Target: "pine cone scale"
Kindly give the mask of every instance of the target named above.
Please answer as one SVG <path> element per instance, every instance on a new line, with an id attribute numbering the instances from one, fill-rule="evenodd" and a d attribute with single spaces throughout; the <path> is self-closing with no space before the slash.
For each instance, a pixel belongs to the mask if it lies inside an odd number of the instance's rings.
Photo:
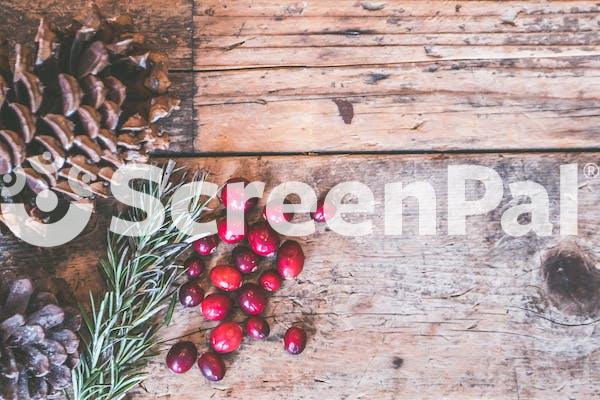
<path id="1" fill-rule="evenodd" d="M 33 292 L 33 286 L 30 280 L 26 279 L 20 279 L 11 283 L 9 290 L 9 294 L 3 306 L 3 314 L 4 316 L 16 314 L 24 315 L 30 298 Z"/>
<path id="2" fill-rule="evenodd" d="M 60 73 L 58 77 L 59 81 L 58 81 L 60 90 L 61 92 L 63 108 L 63 114 L 67 116 L 71 115 L 79 108 L 83 94 L 80 86 L 76 78 L 68 74 L 64 73 Z"/>
<path id="3" fill-rule="evenodd" d="M 79 356 L 78 352 L 79 340 L 76 333 L 81 326 L 81 316 L 72 305 L 61 305 L 62 300 L 72 298 L 64 282 L 55 279 L 49 287 L 35 287 L 29 279 L 20 279 L 10 283 L 7 288 L 7 293 L 0 301 L 1 320 L 0 325 L 0 399 L 20 400 L 29 399 L 45 399 L 53 396 L 69 386 L 71 381 L 71 369 L 75 366 Z"/>

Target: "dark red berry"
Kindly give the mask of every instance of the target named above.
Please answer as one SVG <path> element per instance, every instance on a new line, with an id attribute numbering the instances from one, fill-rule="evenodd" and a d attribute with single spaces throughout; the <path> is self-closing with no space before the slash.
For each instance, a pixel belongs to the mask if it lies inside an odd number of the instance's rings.
<path id="1" fill-rule="evenodd" d="M 302 272 L 305 258 L 301 246 L 295 241 L 288 240 L 283 243 L 279 249 L 277 255 L 277 270 L 281 277 L 285 279 L 292 279 L 298 276 Z"/>
<path id="2" fill-rule="evenodd" d="M 210 279 L 212 284 L 216 287 L 222 290 L 227 291 L 234 291 L 240 288 L 243 280 L 242 275 L 236 268 L 226 265 L 216 265 L 210 272 Z"/>
<path id="3" fill-rule="evenodd" d="M 217 248 L 219 242 L 219 238 L 216 234 L 214 235 L 208 236 L 197 240 L 193 242 L 193 247 L 196 252 L 200 255 L 204 256 L 212 254 Z"/>
<path id="4" fill-rule="evenodd" d="M 260 285 L 267 291 L 274 292 L 280 289 L 282 282 L 280 275 L 274 270 L 265 271 L 260 277 L 259 280 Z"/>
<path id="5" fill-rule="evenodd" d="M 218 235 L 221 240 L 226 243 L 231 244 L 239 242 L 245 238 L 246 227 L 242 223 L 228 222 L 227 218 L 223 217 L 217 221 L 217 225 Z"/>
<path id="6" fill-rule="evenodd" d="M 218 353 L 227 353 L 235 351 L 241 344 L 243 337 L 243 331 L 240 325 L 237 323 L 228 321 L 230 322 L 224 322 L 214 329 L 211 333 L 211 347 Z"/>
<path id="7" fill-rule="evenodd" d="M 205 270 L 205 266 L 202 260 L 198 256 L 194 256 L 189 257 L 185 262 L 186 273 L 190 278 L 194 279 L 199 277 L 203 274 Z"/>
<path id="8" fill-rule="evenodd" d="M 256 340 L 262 340 L 269 336 L 270 332 L 270 328 L 266 320 L 262 318 L 254 316 L 250 316 L 246 321 L 246 332 L 248 336 Z"/>
<path id="9" fill-rule="evenodd" d="M 195 363 L 198 356 L 196 346 L 191 342 L 185 340 L 174 345 L 169 351 L 166 358 L 166 363 L 168 367 L 173 373 L 180 374 L 189 371 Z"/>
<path id="10" fill-rule="evenodd" d="M 238 295 L 238 300 L 239 304 L 243 311 L 250 315 L 258 315 L 262 313 L 265 309 L 268 301 L 266 294 L 263 289 L 259 286 L 255 284 L 251 283 L 247 283 L 239 290 Z"/>
<path id="11" fill-rule="evenodd" d="M 210 381 L 218 381 L 222 380 L 225 374 L 225 365 L 223 361 L 219 355 L 212 352 L 208 352 L 201 355 L 198 361 L 198 365 L 204 377 Z"/>
<path id="12" fill-rule="evenodd" d="M 257 205 L 258 199 L 256 198 L 250 198 L 244 204 L 244 187 L 249 183 L 246 179 L 237 177 L 236 178 L 232 178 L 227 181 L 221 192 L 221 201 L 225 207 L 231 208 L 237 210 L 243 210 L 245 213 Z M 238 189 L 234 189 L 233 185 L 229 185 L 229 183 L 244 183 L 243 187 Z"/>
<path id="13" fill-rule="evenodd" d="M 202 301 L 204 297 L 204 290 L 194 282 L 188 282 L 180 287 L 179 292 L 179 299 L 182 305 L 186 307 L 194 307 L 199 305 Z"/>
<path id="14" fill-rule="evenodd" d="M 293 213 L 284 213 L 283 211 L 284 209 L 282 204 L 278 204 L 277 206 L 270 206 L 274 209 L 269 213 L 267 213 L 267 207 L 264 208 L 263 213 L 263 219 L 269 222 L 270 226 L 275 226 L 282 223 L 282 222 L 287 221 L 287 222 L 291 221 L 294 215 Z"/>
<path id="15" fill-rule="evenodd" d="M 251 248 L 255 253 L 261 256 L 268 256 L 272 254 L 276 251 L 279 244 L 279 237 L 275 231 L 265 222 L 258 222 L 250 227 L 247 237 Z"/>
<path id="16" fill-rule="evenodd" d="M 246 247 L 239 246 L 233 250 L 232 255 L 234 263 L 241 273 L 245 274 L 249 274 L 255 272 L 258 268 L 260 260 L 259 256 Z"/>
<path id="17" fill-rule="evenodd" d="M 233 305 L 231 299 L 227 295 L 220 293 L 214 293 L 209 295 L 202 301 L 201 306 L 202 313 L 205 319 L 211 321 L 217 321 L 225 319 L 231 311 Z"/>
<path id="18" fill-rule="evenodd" d="M 288 329 L 285 334 L 284 339 L 284 348 L 291 354 L 296 355 L 302 353 L 305 348 L 307 339 L 306 333 L 302 328 L 294 326 Z"/>
<path id="19" fill-rule="evenodd" d="M 335 215 L 335 207 L 329 203 L 327 203 L 322 199 L 317 202 L 316 212 L 311 212 L 311 216 L 314 221 L 319 222 L 325 222 L 330 219 Z"/>

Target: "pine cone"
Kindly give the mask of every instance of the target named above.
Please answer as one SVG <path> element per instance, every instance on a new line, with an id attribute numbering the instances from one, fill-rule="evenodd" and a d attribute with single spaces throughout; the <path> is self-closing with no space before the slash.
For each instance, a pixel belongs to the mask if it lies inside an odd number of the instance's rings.
<path id="1" fill-rule="evenodd" d="M 62 306 L 72 298 L 64 281 L 56 279 L 50 281 L 48 287 L 34 288 L 31 280 L 26 278 L 13 281 L 8 284 L 7 292 L 0 301 L 0 399 L 5 400 L 45 399 L 59 396 L 62 390 L 71 385 L 71 370 L 79 360 L 78 354 L 79 340 L 76 332 L 80 329 L 82 320 L 76 308 L 71 305 Z"/>
<path id="2" fill-rule="evenodd" d="M 94 5 L 88 15 L 77 19 L 66 29 L 53 28 L 43 18 L 40 22 L 33 49 L 21 44 L 16 45 L 12 63 L 8 42 L 0 39 L 0 176 L 17 170 L 24 173 L 29 190 L 36 194 L 49 188 L 72 200 L 96 196 L 104 197 L 108 195 L 107 185 L 115 169 L 129 161 L 146 162 L 150 151 L 168 148 L 168 135 L 160 133 L 154 123 L 179 107 L 179 99 L 169 94 L 168 61 L 166 55 L 146 49 L 144 37 L 136 31 L 131 17 L 104 18 Z"/>

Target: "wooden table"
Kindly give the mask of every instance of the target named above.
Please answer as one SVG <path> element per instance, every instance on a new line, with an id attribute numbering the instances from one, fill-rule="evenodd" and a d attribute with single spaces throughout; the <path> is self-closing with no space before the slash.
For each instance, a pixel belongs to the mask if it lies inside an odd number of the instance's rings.
<path id="1" fill-rule="evenodd" d="M 98 3 L 105 12 L 131 11 L 157 46 L 169 50 L 176 90 L 183 100 L 182 110 L 164 126 L 174 138 L 171 150 L 189 168 L 210 168 L 219 183 L 233 174 L 266 181 L 268 188 L 287 180 L 305 181 L 323 194 L 338 182 L 351 179 L 366 183 L 374 192 L 378 203 L 372 216 L 375 234 L 361 238 L 347 238 L 321 228 L 315 235 L 300 239 L 307 255 L 306 271 L 274 297 L 267 314 L 274 330 L 269 341 L 248 343 L 228 360 L 229 370 L 223 382 L 209 385 L 197 372 L 175 377 L 165 370 L 162 354 L 150 367 L 153 376 L 132 398 L 215 399 L 441 399 L 589 399 L 599 396 L 600 348 L 600 278 L 594 263 L 600 253 L 599 221 L 600 181 L 585 175 L 582 166 L 599 161 L 600 109 L 600 5 L 595 1 L 208 0 L 193 1 L 102 0 Z M 516 203 L 507 190 L 501 206 L 487 215 L 469 218 L 467 236 L 448 236 L 445 193 L 447 166 L 462 163 L 492 166 L 506 181 L 533 180 L 545 186 L 550 196 L 553 236 L 512 238 L 500 229 L 501 212 Z M 103 205 L 84 234 L 68 246 L 47 250 L 31 248 L 4 234 L 1 257 L 5 272 L 41 266 L 69 279 L 82 300 L 89 289 L 99 290 L 95 268 L 104 251 L 104 237 L 112 207 Z M 404 205 L 407 232 L 401 236 L 383 235 L 383 192 L 385 183 L 426 179 L 438 190 L 438 235 L 416 236 L 416 206 L 409 201 Z M 66 19 L 83 1 L 46 0 L 30 1 L 2 0 L 2 30 L 13 29 L 24 42 L 31 38 L 40 15 Z M 579 236 L 562 238 L 558 233 L 559 165 L 570 163 L 579 164 Z M 197 310 L 177 309 L 173 326 L 163 333 L 166 340 L 184 336 L 204 347 L 207 327 Z M 311 333 L 307 350 L 299 357 L 291 357 L 281 349 L 281 333 L 296 320 L 306 325 Z M 209 262 L 225 261 L 227 248 Z"/>

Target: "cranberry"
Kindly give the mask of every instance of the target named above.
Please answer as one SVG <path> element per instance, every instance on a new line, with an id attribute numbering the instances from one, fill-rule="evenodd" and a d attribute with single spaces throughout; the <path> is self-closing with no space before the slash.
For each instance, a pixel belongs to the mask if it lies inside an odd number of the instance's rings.
<path id="1" fill-rule="evenodd" d="M 198 365 L 204 377 L 211 381 L 218 381 L 222 380 L 225 374 L 225 365 L 223 361 L 219 355 L 212 352 L 208 352 L 201 355 L 198 361 Z"/>
<path id="2" fill-rule="evenodd" d="M 269 336 L 270 332 L 270 328 L 266 320 L 259 317 L 253 316 L 246 319 L 246 332 L 248 336 L 256 340 L 262 340 Z"/>
<path id="3" fill-rule="evenodd" d="M 219 239 L 217 235 L 212 235 L 197 240 L 193 242 L 193 247 L 195 251 L 199 254 L 204 256 L 212 254 L 216 249 L 219 243 Z"/>
<path id="4" fill-rule="evenodd" d="M 284 336 L 284 348 L 291 354 L 296 355 L 302 353 L 305 348 L 307 339 L 306 333 L 302 328 L 293 326 L 287 330 Z"/>
<path id="5" fill-rule="evenodd" d="M 282 222 L 287 221 L 287 222 L 291 221 L 294 215 L 293 213 L 284 213 L 283 211 L 284 209 L 282 204 L 278 204 L 280 205 L 275 206 L 273 211 L 267 215 L 267 207 L 265 207 L 262 214 L 265 221 L 268 221 L 271 226 L 275 226 L 282 223 Z"/>
<path id="6" fill-rule="evenodd" d="M 220 293 L 214 293 L 209 295 L 202 301 L 201 306 L 202 313 L 205 319 L 211 321 L 217 321 L 225 319 L 231 311 L 233 305 L 231 299 L 227 295 Z"/>
<path id="7" fill-rule="evenodd" d="M 305 258 L 301 246 L 295 241 L 288 240 L 284 242 L 278 250 L 277 259 L 277 269 L 281 277 L 285 279 L 291 279 L 297 277 L 302 272 Z"/>
<path id="8" fill-rule="evenodd" d="M 261 256 L 269 256 L 275 252 L 279 244 L 279 238 L 276 232 L 275 233 L 266 222 L 258 222 L 251 226 L 248 232 L 248 241 L 252 250 L 257 254 Z"/>
<path id="9" fill-rule="evenodd" d="M 251 283 L 246 283 L 240 290 L 238 294 L 238 300 L 239 304 L 243 311 L 250 315 L 258 315 L 262 313 L 265 309 L 268 301 L 266 294 L 263 289 L 259 286 L 255 284 Z"/>
<path id="10" fill-rule="evenodd" d="M 244 239 L 245 235 L 246 227 L 239 224 L 233 223 L 228 223 L 225 217 L 217 221 L 217 225 L 218 235 L 221 240 L 226 243 L 231 244 L 239 242 Z"/>
<path id="11" fill-rule="evenodd" d="M 334 206 L 328 203 L 327 203 L 322 199 L 317 202 L 316 212 L 311 212 L 311 216 L 314 221 L 319 222 L 325 222 L 330 219 L 335 215 L 335 210 Z"/>
<path id="12" fill-rule="evenodd" d="M 186 272 L 188 276 L 193 279 L 197 278 L 201 276 L 205 270 L 205 266 L 203 262 L 199 257 L 195 256 L 191 256 L 186 260 L 184 264 L 186 268 Z"/>
<path id="13" fill-rule="evenodd" d="M 228 265 L 218 265 L 213 268 L 210 272 L 210 279 L 212 284 L 216 287 L 225 291 L 235 291 L 241 287 L 243 278 L 241 273 L 236 269 Z"/>
<path id="14" fill-rule="evenodd" d="M 181 286 L 179 290 L 179 299 L 182 305 L 186 307 L 194 307 L 199 305 L 202 301 L 204 297 L 204 290 L 194 282 L 189 282 Z"/>
<path id="15" fill-rule="evenodd" d="M 266 290 L 270 292 L 274 292 L 280 289 L 282 282 L 280 275 L 274 270 L 264 272 L 260 277 L 259 280 L 260 285 Z"/>
<path id="16" fill-rule="evenodd" d="M 232 253 L 234 263 L 240 272 L 244 274 L 249 274 L 255 272 L 258 268 L 260 258 L 248 248 L 239 246 L 235 248 Z"/>
<path id="17" fill-rule="evenodd" d="M 198 355 L 197 353 L 197 349 L 193 343 L 188 341 L 183 341 L 174 345 L 169 351 L 166 358 L 166 363 L 169 369 L 174 373 L 179 374 L 184 373 L 190 370 L 196 361 Z"/>
<path id="18" fill-rule="evenodd" d="M 243 337 L 243 331 L 240 325 L 237 323 L 228 321 L 230 322 L 224 322 L 213 330 L 211 333 L 211 344 L 213 349 L 218 353 L 227 353 L 235 351 L 241 344 Z"/>
<path id="19" fill-rule="evenodd" d="M 225 184 L 221 192 L 221 201 L 225 207 L 229 207 L 233 209 L 240 210 L 246 212 L 255 207 L 258 202 L 258 198 L 249 198 L 243 205 L 244 195 L 244 190 L 233 189 L 233 186 L 229 186 L 229 183 L 243 183 L 244 187 L 249 183 L 245 178 L 236 177 L 234 178 L 230 178 Z"/>

